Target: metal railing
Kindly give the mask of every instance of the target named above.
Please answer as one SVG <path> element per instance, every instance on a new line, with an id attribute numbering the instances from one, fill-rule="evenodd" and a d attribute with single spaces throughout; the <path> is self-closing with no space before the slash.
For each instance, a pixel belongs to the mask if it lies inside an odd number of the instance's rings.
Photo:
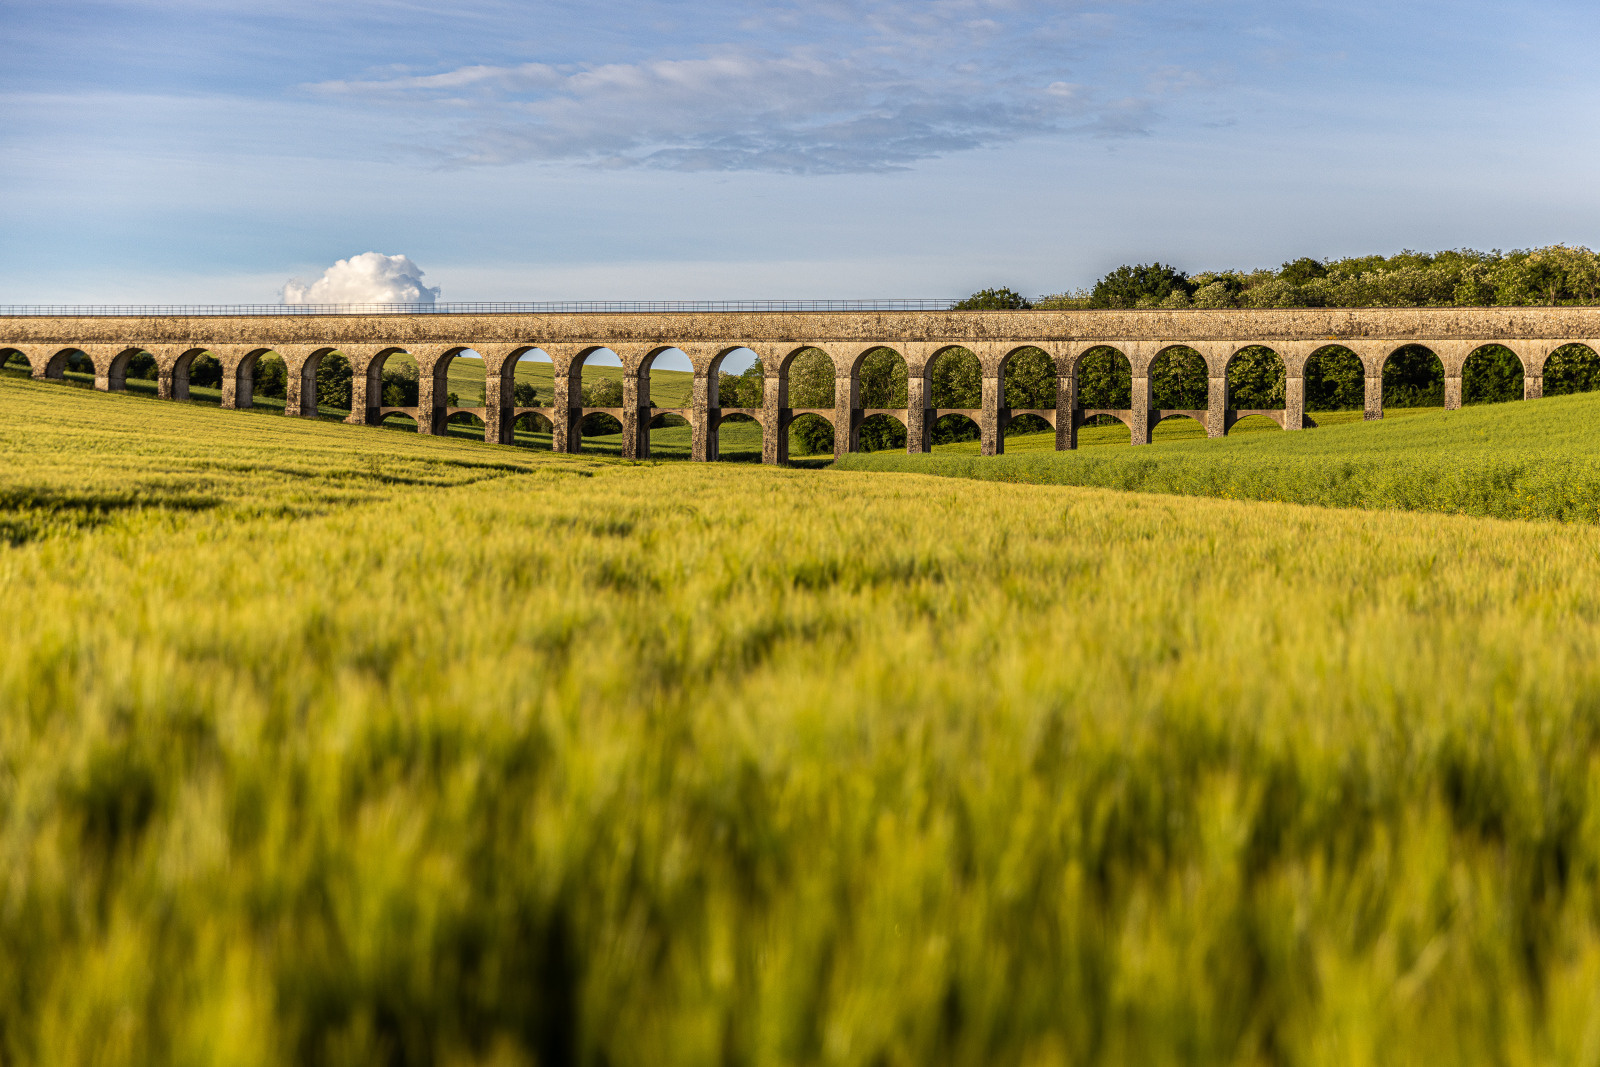
<path id="1" fill-rule="evenodd" d="M 118 316 L 133 317 L 208 316 L 271 316 L 465 314 L 658 313 L 683 312 L 808 312 L 931 311 L 949 310 L 958 298 L 887 298 L 883 299 L 678 301 L 578 301 L 319 304 L 132 305 L 0 305 L 0 317 L 69 317 Z"/>

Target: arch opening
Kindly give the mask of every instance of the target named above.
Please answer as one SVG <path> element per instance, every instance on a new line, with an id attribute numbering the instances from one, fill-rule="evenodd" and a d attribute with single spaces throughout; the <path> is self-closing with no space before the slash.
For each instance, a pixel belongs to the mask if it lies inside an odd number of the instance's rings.
<path id="1" fill-rule="evenodd" d="M 415 418 L 402 412 L 391 412 L 382 415 L 377 424 L 386 429 L 400 430 L 412 433 L 418 432 L 418 424 Z"/>
<path id="2" fill-rule="evenodd" d="M 1584 344 L 1569 344 L 1556 349 L 1545 361 L 1543 376 L 1543 396 L 1569 395 L 1600 389 L 1600 356 L 1595 350 Z"/>
<path id="3" fill-rule="evenodd" d="M 831 357 L 820 348 L 804 347 L 790 354 L 781 369 L 785 406 L 790 409 L 815 409 L 831 411 L 835 409 L 836 383 L 836 369 Z M 790 455 L 803 456 L 831 455 L 834 450 L 834 429 L 830 420 L 814 415 L 804 415 L 793 420 L 788 427 Z"/>
<path id="4" fill-rule="evenodd" d="M 856 405 L 863 410 L 881 409 L 904 410 L 908 404 L 909 381 L 907 364 L 899 352 L 889 347 L 877 347 L 861 355 L 856 366 Z M 856 451 L 872 452 L 906 448 L 908 439 L 907 428 L 901 419 L 881 414 L 865 418 L 856 429 Z"/>
<path id="5" fill-rule="evenodd" d="M 716 383 L 716 406 L 724 408 L 738 408 L 753 409 L 763 407 L 765 398 L 765 368 L 758 354 L 747 348 L 739 347 L 720 354 L 713 364 L 713 379 Z"/>
<path id="6" fill-rule="evenodd" d="M 831 456 L 834 451 L 834 427 L 830 421 L 815 413 L 805 413 L 792 420 L 788 427 L 790 454 L 794 456 Z"/>
<path id="7" fill-rule="evenodd" d="M 542 349 L 528 348 L 503 361 L 501 372 L 502 403 L 515 407 L 549 407 L 553 399 L 554 372 L 552 359 Z"/>
<path id="8" fill-rule="evenodd" d="M 211 351 L 203 349 L 194 349 L 181 354 L 174 363 L 172 373 L 172 397 L 177 399 L 220 404 L 223 368 L 221 363 Z"/>
<path id="9" fill-rule="evenodd" d="M 908 439 L 907 429 L 903 422 L 891 415 L 880 413 L 863 419 L 857 429 L 856 451 L 869 452 L 904 450 Z"/>
<path id="10" fill-rule="evenodd" d="M 96 369 L 92 358 L 83 350 L 75 348 L 65 348 L 54 353 L 47 362 L 44 377 L 49 380 L 54 380 L 75 385 L 92 387 L 96 376 Z"/>
<path id="11" fill-rule="evenodd" d="M 760 463 L 762 459 L 762 426 L 759 420 L 748 414 L 736 412 L 721 417 L 717 426 L 718 446 L 715 457 L 717 461 L 748 463 Z"/>
<path id="12" fill-rule="evenodd" d="M 1389 409 L 1444 407 L 1444 368 L 1437 354 L 1425 346 L 1413 344 L 1399 347 L 1386 358 L 1382 372 L 1382 394 L 1384 408 Z"/>
<path id="13" fill-rule="evenodd" d="M 1089 447 L 1125 445 L 1132 446 L 1132 428 L 1118 417 L 1102 413 L 1085 419 L 1080 426 L 1078 442 L 1080 448 Z M 1181 424 L 1189 424 L 1200 428 L 1195 436 L 1204 436 L 1204 428 L 1190 417 L 1171 420 Z"/>
<path id="14" fill-rule="evenodd" d="M 1208 408 L 1209 372 L 1205 359 L 1198 351 L 1186 346 L 1174 346 L 1164 350 L 1153 360 L 1149 371 L 1152 407 L 1159 410 L 1202 410 Z M 1112 405 L 1093 405 L 1099 407 L 1108 407 Z"/>
<path id="15" fill-rule="evenodd" d="M 1230 426 L 1227 431 L 1228 436 L 1268 432 L 1281 432 L 1281 428 L 1277 422 L 1268 415 L 1260 414 L 1253 414 L 1239 419 Z"/>
<path id="16" fill-rule="evenodd" d="M 1225 371 L 1228 394 L 1228 407 L 1232 409 L 1284 410 L 1287 377 L 1285 363 L 1277 352 L 1265 346 L 1251 345 L 1240 350 L 1231 357 Z"/>
<path id="17" fill-rule="evenodd" d="M 486 368 L 482 356 L 473 349 L 459 349 L 446 353 L 435 365 L 435 383 L 434 392 L 435 404 L 442 408 L 465 407 L 484 407 L 486 392 Z"/>
<path id="18" fill-rule="evenodd" d="M 982 406 L 982 365 L 976 354 L 963 346 L 951 346 L 934 353 L 927 368 L 929 406 L 935 409 L 979 410 Z M 982 435 L 977 422 L 967 416 L 948 415 L 937 418 L 929 429 L 930 443 L 937 445 L 978 440 Z"/>
<path id="19" fill-rule="evenodd" d="M 1055 409 L 1057 405 L 1058 373 L 1054 359 L 1043 350 L 1032 346 L 1025 346 L 1009 354 L 1002 364 L 1003 406 L 1024 409 Z"/>
<path id="20" fill-rule="evenodd" d="M 1125 354 L 1111 346 L 1098 346 L 1087 351 L 1078 359 L 1077 372 L 1079 407 L 1087 409 L 1129 410 L 1132 406 L 1132 384 L 1131 363 Z"/>
<path id="21" fill-rule="evenodd" d="M 26 355 L 20 349 L 0 347 L 0 373 L 14 377 L 31 377 L 32 366 Z"/>
<path id="22" fill-rule="evenodd" d="M 516 446 L 537 450 L 550 451 L 553 446 L 554 429 L 549 419 L 539 413 L 525 412 L 514 419 L 512 424 L 513 442 Z"/>
<path id="23" fill-rule="evenodd" d="M 1007 438 L 1020 438 L 1049 434 L 1053 448 L 1054 429 L 1048 421 L 1038 415 L 1030 414 L 1014 415 L 1009 421 L 1004 432 Z"/>
<path id="24" fill-rule="evenodd" d="M 351 364 L 343 354 L 335 349 L 325 349 L 314 353 L 306 360 L 301 372 L 301 405 L 305 412 L 319 417 L 344 418 L 350 413 L 353 377 Z"/>
<path id="25" fill-rule="evenodd" d="M 1320 348 L 1307 359 L 1303 372 L 1305 411 L 1362 411 L 1365 405 L 1365 368 L 1360 358 L 1351 350 L 1343 346 L 1334 345 Z"/>
<path id="26" fill-rule="evenodd" d="M 1466 405 L 1507 402 L 1522 399 L 1524 394 L 1524 365 L 1515 352 L 1503 345 L 1491 344 L 1479 347 L 1467 356 L 1462 368 L 1462 403 Z"/>
<path id="27" fill-rule="evenodd" d="M 1173 411 L 1162 417 L 1152 426 L 1151 437 L 1153 441 L 1165 441 L 1207 438 L 1207 426 L 1204 419 L 1185 411 Z M 1101 427 L 1115 426 L 1122 427 L 1121 421 L 1109 416 L 1102 415 L 1098 417 Z"/>
<path id="28" fill-rule="evenodd" d="M 950 413 L 938 417 L 930 428 L 929 435 L 935 446 L 950 446 L 959 451 L 972 451 L 981 437 L 981 433 L 978 423 L 967 415 Z"/>

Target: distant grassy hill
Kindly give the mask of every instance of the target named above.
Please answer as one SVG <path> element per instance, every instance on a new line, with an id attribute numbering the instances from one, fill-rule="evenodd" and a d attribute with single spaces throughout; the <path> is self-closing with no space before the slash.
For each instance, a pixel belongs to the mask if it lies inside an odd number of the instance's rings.
<path id="1" fill-rule="evenodd" d="M 1500 517 L 1600 521 L 1600 392 L 1460 409 L 1413 409 L 1378 422 L 1324 420 L 1327 425 L 1308 431 L 1251 433 L 1214 440 L 1170 440 L 1135 449 L 1085 448 L 1069 453 L 1054 453 L 1048 436 L 1008 440 L 1006 456 L 977 457 L 975 442 L 918 456 L 887 452 L 846 456 L 836 465 L 847 470 L 913 472 L 996 481 L 1105 487 L 1126 490 L 1336 506 L 1431 511 Z M 1099 440 L 1128 438 L 1121 426 L 1094 431 Z M 1201 429 L 1190 421 L 1181 427 L 1199 438 Z"/>

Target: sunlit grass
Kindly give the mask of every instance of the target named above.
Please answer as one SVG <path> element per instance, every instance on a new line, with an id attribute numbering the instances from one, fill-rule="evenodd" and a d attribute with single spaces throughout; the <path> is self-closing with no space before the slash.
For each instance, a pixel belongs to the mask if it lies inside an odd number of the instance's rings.
<path id="1" fill-rule="evenodd" d="M 703 1064 L 1590 1063 L 1600 1037 L 1600 543 L 1595 527 L 1200 499 L 865 472 L 621 461 L 244 413 L 1 379 L 0 594 L 11 624 L 0 660 L 0 1046 L 18 1064 L 484 1063 Z"/>

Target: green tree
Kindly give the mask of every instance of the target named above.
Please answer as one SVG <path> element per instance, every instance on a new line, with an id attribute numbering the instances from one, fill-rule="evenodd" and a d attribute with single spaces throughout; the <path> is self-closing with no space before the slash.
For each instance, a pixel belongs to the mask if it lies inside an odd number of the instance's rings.
<path id="1" fill-rule="evenodd" d="M 1543 376 L 1543 393 L 1547 396 L 1567 395 L 1600 389 L 1600 356 L 1586 346 L 1574 344 L 1560 347 L 1546 359 Z"/>
<path id="2" fill-rule="evenodd" d="M 322 356 L 315 373 L 318 405 L 347 411 L 351 408 L 353 375 L 351 366 L 346 357 L 337 351 Z"/>
<path id="3" fill-rule="evenodd" d="M 929 372 L 931 407 L 938 408 L 977 409 L 982 407 L 982 368 L 977 356 L 969 350 L 961 347 L 954 347 L 943 351 L 936 357 Z M 979 428 L 966 418 L 946 417 L 937 420 L 931 430 L 932 441 L 939 444 L 979 438 Z"/>
<path id="4" fill-rule="evenodd" d="M 1307 411 L 1359 410 L 1365 406 L 1365 369 L 1358 356 L 1342 346 L 1333 346 L 1317 351 L 1307 362 L 1304 369 L 1305 406 Z"/>
<path id="5" fill-rule="evenodd" d="M 1012 408 L 1055 409 L 1057 400 L 1058 375 L 1054 360 L 1046 353 L 1038 348 L 1028 347 L 1013 353 L 1007 361 L 1004 371 L 1004 405 Z"/>
<path id="6" fill-rule="evenodd" d="M 1240 409 L 1282 409 L 1285 404 L 1286 370 L 1281 358 L 1272 349 L 1262 346 L 1248 346 L 1235 355 L 1227 369 L 1229 407 Z"/>
<path id="7" fill-rule="evenodd" d="M 622 406 L 623 400 L 622 381 L 618 378 L 604 377 L 583 385 L 580 390 L 582 406 L 589 407 L 614 408 Z"/>
<path id="8" fill-rule="evenodd" d="M 1126 357 L 1113 348 L 1103 346 L 1092 349 L 1080 359 L 1077 374 L 1079 405 L 1084 408 L 1099 408 L 1117 410 L 1126 410 L 1132 408 L 1131 391 L 1131 367 Z"/>
<path id="9" fill-rule="evenodd" d="M 1186 275 L 1159 262 L 1146 265 L 1125 265 L 1110 272 L 1098 281 L 1091 292 L 1090 305 L 1097 308 L 1130 308 L 1158 306 L 1177 291 L 1188 297 L 1194 293 Z"/>
<path id="10" fill-rule="evenodd" d="M 222 385 L 223 371 L 222 364 L 208 351 L 194 358 L 189 368 L 189 381 L 192 386 L 218 388 Z"/>
<path id="11" fill-rule="evenodd" d="M 387 407 L 416 407 L 419 403 L 419 375 L 417 366 L 410 361 L 396 362 L 392 360 L 386 364 L 381 376 L 382 386 L 382 404 Z"/>
<path id="12" fill-rule="evenodd" d="M 1521 361 L 1513 351 L 1501 345 L 1487 345 L 1471 354 L 1463 367 L 1462 391 L 1464 404 L 1497 403 L 1521 399 L 1523 395 L 1524 369 Z"/>
<path id="13" fill-rule="evenodd" d="M 1443 405 L 1443 367 L 1437 356 L 1423 345 L 1408 345 L 1394 352 L 1384 365 L 1382 376 L 1384 406 L 1394 408 L 1439 407 Z"/>
<path id="14" fill-rule="evenodd" d="M 835 367 L 830 357 L 820 349 L 809 348 L 796 355 L 790 363 L 788 373 L 788 407 L 795 408 L 832 409 L 834 405 Z M 830 454 L 834 448 L 834 431 L 831 425 L 819 418 L 805 418 L 791 425 L 791 450 L 798 455 Z"/>
<path id="15" fill-rule="evenodd" d="M 513 402 L 516 407 L 539 407 L 537 388 L 530 383 L 524 382 L 517 382 L 513 389 Z"/>
<path id="16" fill-rule="evenodd" d="M 1181 346 L 1166 350 L 1153 361 L 1150 370 L 1152 404 L 1156 409 L 1171 410 L 1193 410 L 1207 408 L 1208 382 L 1208 369 L 1204 359 L 1196 350 Z"/>
<path id="17" fill-rule="evenodd" d="M 904 359 L 892 349 L 878 348 L 863 356 L 859 372 L 859 400 L 861 408 L 903 408 L 907 407 L 908 385 L 907 368 Z M 858 430 L 858 447 L 864 451 L 878 451 L 895 448 L 905 449 L 907 441 L 906 427 L 890 416 L 868 419 Z"/>
<path id="18" fill-rule="evenodd" d="M 1007 287 L 980 290 L 952 305 L 952 310 L 1010 310 L 1029 309 L 1035 306 L 1028 299 Z"/>

